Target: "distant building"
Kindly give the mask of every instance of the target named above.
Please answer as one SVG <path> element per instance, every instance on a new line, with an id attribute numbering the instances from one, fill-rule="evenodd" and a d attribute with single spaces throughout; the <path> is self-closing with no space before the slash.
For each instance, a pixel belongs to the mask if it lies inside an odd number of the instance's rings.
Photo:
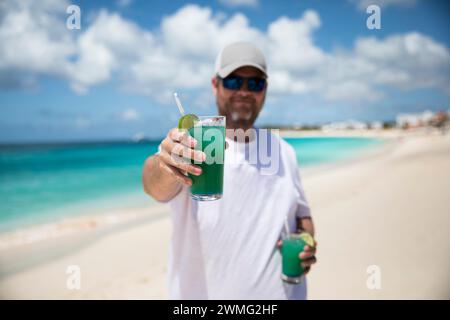
<path id="1" fill-rule="evenodd" d="M 396 118 L 396 123 L 397 127 L 401 128 L 418 127 L 420 123 L 420 119 L 417 115 L 409 114 L 399 114 Z"/>
<path id="2" fill-rule="evenodd" d="M 450 117 L 447 113 L 443 111 L 438 111 L 433 117 L 430 122 L 431 125 L 436 127 L 440 127 L 445 125 L 447 121 Z"/>
<path id="3" fill-rule="evenodd" d="M 370 124 L 370 128 L 375 130 L 379 130 L 383 129 L 384 125 L 383 126 L 383 122 L 379 121 L 375 121 Z"/>
<path id="4" fill-rule="evenodd" d="M 422 113 L 412 114 L 399 114 L 396 118 L 396 123 L 397 127 L 402 128 L 415 128 L 423 126 L 427 126 L 432 122 L 434 115 L 434 113 L 428 110 L 427 110 Z"/>
<path id="5" fill-rule="evenodd" d="M 352 129 L 359 130 L 363 130 L 368 128 L 368 126 L 366 123 L 354 120 L 348 120 L 346 121 L 340 122 L 336 122 L 324 125 L 321 128 L 322 131 L 346 130 L 354 130 Z"/>
<path id="6" fill-rule="evenodd" d="M 422 114 L 421 120 L 423 124 L 429 124 L 431 122 L 434 117 L 434 113 L 428 110 L 426 111 Z"/>

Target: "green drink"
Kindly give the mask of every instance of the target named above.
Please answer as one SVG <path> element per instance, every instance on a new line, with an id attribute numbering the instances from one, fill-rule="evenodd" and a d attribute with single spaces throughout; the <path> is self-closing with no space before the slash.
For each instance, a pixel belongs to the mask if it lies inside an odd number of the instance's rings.
<path id="1" fill-rule="evenodd" d="M 306 243 L 296 234 L 291 234 L 288 238 L 283 240 L 281 249 L 282 257 L 282 280 L 291 283 L 297 284 L 301 282 L 301 277 L 304 271 L 301 265 L 301 260 L 299 255 L 303 250 Z"/>
<path id="2" fill-rule="evenodd" d="M 199 121 L 195 123 L 193 127 L 188 130 L 189 134 L 197 140 L 196 150 L 202 150 L 206 155 L 206 160 L 201 163 L 193 162 L 202 169 L 201 175 L 197 176 L 190 174 L 189 175 L 193 183 L 190 189 L 192 198 L 200 201 L 216 200 L 222 198 L 223 188 L 224 158 L 225 136 L 225 117 L 219 116 L 213 117 L 198 117 Z"/>
<path id="3" fill-rule="evenodd" d="M 294 284 L 297 284 L 301 282 L 304 271 L 303 267 L 301 265 L 302 261 L 299 256 L 304 249 L 304 247 L 307 245 L 314 248 L 315 243 L 313 238 L 310 234 L 306 232 L 302 232 L 301 234 L 290 234 L 287 238 L 283 240 L 281 249 L 282 259 L 282 275 L 281 277 L 283 281 Z"/>

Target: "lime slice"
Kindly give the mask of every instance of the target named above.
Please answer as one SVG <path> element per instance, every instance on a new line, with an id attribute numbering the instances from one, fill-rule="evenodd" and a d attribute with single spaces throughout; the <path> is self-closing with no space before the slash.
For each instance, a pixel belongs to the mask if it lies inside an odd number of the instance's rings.
<path id="1" fill-rule="evenodd" d="M 182 129 L 187 130 L 194 126 L 199 120 L 199 119 L 196 115 L 192 114 L 186 114 L 180 118 L 178 126 L 178 129 Z"/>
<path id="2" fill-rule="evenodd" d="M 309 233 L 305 232 L 302 232 L 299 236 L 308 246 L 313 247 L 315 246 L 315 242 L 313 237 Z"/>

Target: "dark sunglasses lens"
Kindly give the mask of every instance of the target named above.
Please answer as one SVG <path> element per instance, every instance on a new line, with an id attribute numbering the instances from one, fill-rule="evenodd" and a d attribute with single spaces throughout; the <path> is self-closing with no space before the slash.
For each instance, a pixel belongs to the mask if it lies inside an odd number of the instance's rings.
<path id="1" fill-rule="evenodd" d="M 250 91 L 259 92 L 263 90 L 265 85 L 265 79 L 261 78 L 251 78 L 249 79 L 248 80 L 248 90 Z"/>
<path id="2" fill-rule="evenodd" d="M 223 79 L 223 85 L 226 89 L 233 90 L 237 90 L 241 88 L 243 81 L 243 79 L 239 77 L 227 77 Z"/>

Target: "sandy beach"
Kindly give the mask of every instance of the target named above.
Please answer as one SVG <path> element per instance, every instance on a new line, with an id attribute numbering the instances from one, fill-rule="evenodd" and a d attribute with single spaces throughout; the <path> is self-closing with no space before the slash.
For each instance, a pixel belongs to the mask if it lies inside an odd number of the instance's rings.
<path id="1" fill-rule="evenodd" d="M 450 201 L 448 197 L 450 186 L 450 135 L 416 132 L 411 134 L 385 134 L 393 141 L 361 158 L 331 166 L 301 170 L 306 195 L 310 203 L 316 226 L 318 245 L 318 262 L 309 275 L 309 299 L 423 299 L 450 298 Z M 68 232 L 44 239 L 19 240 L 24 237 L 18 233 L 0 236 L 0 299 L 167 299 L 166 270 L 167 251 L 171 233 L 171 223 L 167 206 L 162 203 L 145 208 L 135 208 L 120 215 L 135 217 L 124 222 L 91 220 L 78 232 Z M 79 266 L 81 288 L 68 290 L 68 266 Z M 367 283 L 369 276 L 368 267 L 375 265 L 379 273 L 380 288 L 368 288 Z"/>

